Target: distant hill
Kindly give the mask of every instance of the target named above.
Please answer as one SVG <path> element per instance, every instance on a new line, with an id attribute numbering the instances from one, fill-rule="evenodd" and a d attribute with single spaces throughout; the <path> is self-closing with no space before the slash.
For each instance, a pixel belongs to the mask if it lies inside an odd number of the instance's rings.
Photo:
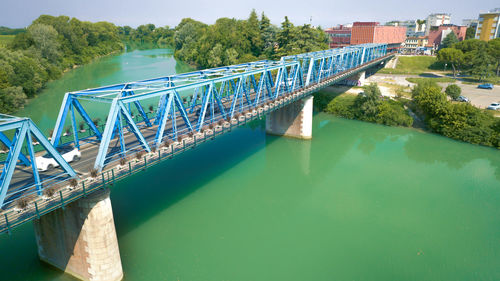
<path id="1" fill-rule="evenodd" d="M 0 35 L 15 35 L 19 33 L 25 32 L 25 29 L 23 28 L 11 28 L 3 26 L 0 26 Z"/>

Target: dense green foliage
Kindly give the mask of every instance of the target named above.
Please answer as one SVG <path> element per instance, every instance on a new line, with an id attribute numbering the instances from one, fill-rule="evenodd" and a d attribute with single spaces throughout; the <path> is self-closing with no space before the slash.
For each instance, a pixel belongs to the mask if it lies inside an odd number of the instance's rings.
<path id="1" fill-rule="evenodd" d="M 175 29 L 174 39 L 175 53 L 176 58 L 201 68 L 221 66 L 264 59 L 276 59 L 283 55 L 287 55 L 320 50 L 328 48 L 328 39 L 325 33 L 319 28 L 313 28 L 309 25 L 295 26 L 286 17 L 280 29 L 271 24 L 269 19 L 262 13 L 260 20 L 254 10 L 247 20 L 241 20 L 225 18 L 220 18 L 212 25 L 207 25 L 189 18 L 183 20 Z"/>
<path id="2" fill-rule="evenodd" d="M 476 39 L 471 39 L 456 43 L 446 48 L 441 49 L 438 54 L 438 60 L 444 63 L 450 63 L 452 66 L 454 71 L 460 69 L 464 72 L 479 78 L 480 81 L 484 80 L 488 77 L 490 77 L 495 75 L 500 76 L 500 37 L 487 42 Z"/>
<path id="3" fill-rule="evenodd" d="M 0 35 L 0 45 L 1 47 L 5 47 L 14 39 L 15 35 Z"/>
<path id="4" fill-rule="evenodd" d="M 500 147 L 500 119 L 496 118 L 491 114 L 475 107 L 467 103 L 453 103 L 448 101 L 445 95 L 437 84 L 429 82 L 425 82 L 415 86 L 412 92 L 412 97 L 416 106 L 425 117 L 426 122 L 430 129 L 435 132 L 451 138 L 475 144 L 480 144 L 489 146 Z"/>
<path id="5" fill-rule="evenodd" d="M 379 89 L 376 84 L 372 84 L 364 87 L 364 92 L 356 96 L 349 95 L 339 96 L 332 100 L 326 107 L 326 112 L 350 119 L 354 119 L 392 126 L 412 126 L 414 120 L 409 116 L 402 103 L 391 99 L 383 98 Z"/>
<path id="6" fill-rule="evenodd" d="M 0 35 L 15 35 L 27 31 L 23 28 L 9 28 L 4 26 L 0 26 Z"/>
<path id="7" fill-rule="evenodd" d="M 459 42 L 459 41 L 455 33 L 454 32 L 450 32 L 442 41 L 440 47 L 441 48 L 446 48 L 450 47 L 454 44 Z"/>
<path id="8" fill-rule="evenodd" d="M 49 80 L 58 78 L 65 70 L 88 62 L 97 57 L 106 55 L 123 49 L 123 45 L 119 40 L 117 27 L 110 23 L 106 22 L 91 23 L 64 16 L 55 17 L 46 15 L 42 15 L 27 28 L 26 32 L 18 33 L 12 42 L 6 47 L 0 46 L 0 112 L 7 113 L 13 112 L 23 105 L 26 99 L 34 96 Z"/>
<path id="9" fill-rule="evenodd" d="M 456 72 L 457 66 L 463 62 L 464 56 L 462 52 L 460 50 L 452 48 L 446 48 L 440 50 L 437 57 L 439 61 L 447 63 L 451 65 L 453 70 L 453 74 L 456 79 Z M 454 34 L 453 32 L 449 34 Z"/>
<path id="10" fill-rule="evenodd" d="M 466 35 L 465 37 L 466 41 L 468 39 L 473 39 L 475 38 L 476 28 L 474 27 L 468 27 L 466 31 Z"/>
<path id="11" fill-rule="evenodd" d="M 454 100 L 457 100 L 458 98 L 461 94 L 461 88 L 458 86 L 454 84 L 451 84 L 446 87 L 445 92 L 448 96 Z"/>
<path id="12" fill-rule="evenodd" d="M 151 44 L 159 46 L 173 46 L 173 40 L 174 30 L 167 26 L 163 27 L 157 27 L 153 24 L 147 24 L 145 25 L 140 25 L 135 29 L 129 26 L 118 27 L 118 32 L 120 37 L 122 41 L 136 43 L 145 44 Z"/>

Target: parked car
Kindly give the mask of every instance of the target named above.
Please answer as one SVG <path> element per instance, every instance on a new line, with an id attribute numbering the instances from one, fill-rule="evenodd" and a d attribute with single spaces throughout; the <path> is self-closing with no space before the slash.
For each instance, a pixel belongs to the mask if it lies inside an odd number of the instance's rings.
<path id="1" fill-rule="evenodd" d="M 478 85 L 478 88 L 483 89 L 493 89 L 494 85 L 493 87 L 493 84 L 489 83 L 484 84 Z"/>
<path id="2" fill-rule="evenodd" d="M 291 87 L 293 83 L 293 78 L 287 78 L 286 82 L 284 81 L 283 81 L 279 84 L 283 87 L 284 87 L 286 83 L 287 87 Z"/>
<path id="3" fill-rule="evenodd" d="M 47 171 L 51 170 L 59 165 L 51 155 L 47 153 L 46 155 L 36 157 L 36 163 L 38 171 Z M 56 149 L 62 156 L 65 161 L 69 163 L 74 161 L 78 161 L 81 157 L 81 152 L 76 148 L 69 146 L 64 146 L 56 148 Z"/>
<path id="4" fill-rule="evenodd" d="M 487 109 L 494 110 L 499 110 L 500 108 L 500 103 L 494 103 L 490 104 L 487 108 Z"/>
<path id="5" fill-rule="evenodd" d="M 464 102 L 469 102 L 469 99 L 467 97 L 463 96 L 459 96 L 457 99 L 457 101 Z"/>

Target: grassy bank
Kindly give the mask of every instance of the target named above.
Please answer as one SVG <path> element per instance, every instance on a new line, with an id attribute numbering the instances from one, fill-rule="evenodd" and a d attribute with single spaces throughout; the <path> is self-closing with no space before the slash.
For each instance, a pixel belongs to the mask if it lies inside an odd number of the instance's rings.
<path id="1" fill-rule="evenodd" d="M 378 73 L 393 74 L 412 74 L 416 75 L 428 72 L 439 71 L 443 71 L 444 67 L 443 63 L 437 61 L 436 57 L 426 56 L 399 56 L 397 65 L 395 69 L 387 68 L 381 69 Z"/>
<path id="2" fill-rule="evenodd" d="M 409 78 L 404 78 L 409 82 L 414 83 L 416 84 L 426 82 L 445 83 L 455 83 L 456 81 L 455 79 L 448 77 L 444 77 L 426 78 L 417 78 L 407 77 Z"/>

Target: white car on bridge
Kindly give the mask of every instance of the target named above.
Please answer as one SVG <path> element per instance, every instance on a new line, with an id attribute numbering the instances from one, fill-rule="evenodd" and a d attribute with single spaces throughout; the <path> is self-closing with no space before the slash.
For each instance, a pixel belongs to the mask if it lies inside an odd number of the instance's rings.
<path id="1" fill-rule="evenodd" d="M 48 171 L 60 165 L 48 153 L 44 155 L 35 157 L 38 171 Z M 56 148 L 56 149 L 62 156 L 65 161 L 69 163 L 74 161 L 78 161 L 80 159 L 81 155 L 80 151 L 76 148 L 69 146 L 64 146 Z"/>

